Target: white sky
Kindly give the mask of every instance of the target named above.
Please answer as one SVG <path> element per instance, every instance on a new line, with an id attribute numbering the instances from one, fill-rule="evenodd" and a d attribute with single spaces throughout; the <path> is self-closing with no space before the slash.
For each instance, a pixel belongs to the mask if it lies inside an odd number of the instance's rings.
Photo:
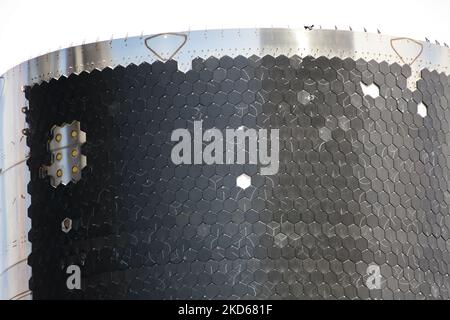
<path id="1" fill-rule="evenodd" d="M 62 47 L 101 40 L 110 39 L 112 34 L 116 38 L 142 34 L 201 29 L 259 27 L 301 27 L 307 24 L 322 25 L 322 28 L 332 28 L 336 25 L 341 29 L 347 29 L 349 25 L 355 30 L 362 30 L 365 26 L 369 32 L 376 32 L 377 27 L 385 34 L 411 37 L 422 41 L 425 37 L 450 44 L 450 0 L 370 0 L 296 0 L 292 1 L 286 0 L 183 0 L 147 1 L 128 0 L 118 1 L 79 0 L 75 1 L 51 0 L 0 0 L 0 74 L 17 64 L 30 58 Z"/>

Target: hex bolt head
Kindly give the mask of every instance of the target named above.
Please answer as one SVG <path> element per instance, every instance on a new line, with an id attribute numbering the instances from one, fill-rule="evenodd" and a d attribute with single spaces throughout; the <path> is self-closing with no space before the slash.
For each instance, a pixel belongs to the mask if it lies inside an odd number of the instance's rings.
<path id="1" fill-rule="evenodd" d="M 62 230 L 65 233 L 67 233 L 71 231 L 72 227 L 72 220 L 69 218 L 65 218 L 62 222 L 61 224 Z"/>

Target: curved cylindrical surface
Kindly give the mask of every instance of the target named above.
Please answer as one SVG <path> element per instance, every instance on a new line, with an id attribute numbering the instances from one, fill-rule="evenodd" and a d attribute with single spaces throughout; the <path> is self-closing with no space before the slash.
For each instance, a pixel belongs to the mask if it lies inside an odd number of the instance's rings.
<path id="1" fill-rule="evenodd" d="M 30 149 L 29 167 L 31 178 L 29 184 L 32 252 L 28 261 L 33 270 L 30 285 L 34 298 L 228 298 L 412 298 L 449 298 L 449 210 L 448 159 L 450 80 L 448 50 L 408 39 L 334 31 L 259 30 L 245 31 L 250 49 L 229 53 L 214 49 L 221 34 L 213 31 L 211 42 L 201 42 L 201 33 L 194 33 L 178 52 L 176 34 L 169 44 L 152 44 L 160 59 L 175 54 L 168 62 L 137 56 L 128 64 L 86 65 L 87 72 L 72 75 L 67 68 L 54 68 L 54 73 L 67 76 L 43 75 L 41 79 L 28 81 L 27 142 Z M 55 187 L 43 168 L 55 162 L 48 147 L 55 138 L 55 126 L 61 127 L 78 121 L 87 141 L 79 149 L 88 159 L 79 181 Z M 87 52 L 116 53 L 104 43 L 88 45 Z M 74 284 L 70 266 L 80 268 L 81 289 L 72 289 Z M 196 54 L 187 49 L 192 39 L 211 50 Z M 288 43 L 294 39 L 308 39 L 302 50 Z M 235 31 L 236 43 L 244 42 L 239 31 Z M 258 50 L 252 47 L 256 38 L 261 42 Z M 60 175 L 72 174 L 66 165 Z"/>

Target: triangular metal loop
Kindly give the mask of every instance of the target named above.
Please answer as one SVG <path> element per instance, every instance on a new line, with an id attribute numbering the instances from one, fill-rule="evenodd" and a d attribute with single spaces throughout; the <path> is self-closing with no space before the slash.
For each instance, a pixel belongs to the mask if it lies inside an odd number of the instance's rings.
<path id="1" fill-rule="evenodd" d="M 397 55 L 404 64 L 411 65 L 418 59 L 423 52 L 423 44 L 416 40 L 410 38 L 406 38 L 402 37 L 404 38 L 394 38 L 390 40 L 390 43 L 392 48 Z M 418 45 L 416 46 L 418 53 L 415 55 L 407 54 L 411 57 L 410 62 L 406 61 L 405 55 L 399 52 L 403 49 L 411 50 L 411 44 Z M 399 45 L 403 45 L 401 49 Z M 406 46 L 410 46 L 407 49 Z"/>
<path id="2" fill-rule="evenodd" d="M 147 37 L 144 41 L 146 47 L 160 60 L 165 62 L 172 59 L 179 51 L 183 47 L 187 41 L 187 35 L 180 33 L 161 33 Z M 170 38 L 174 39 L 175 37 L 179 38 L 181 41 L 179 45 L 172 47 L 174 43 Z M 171 52 L 167 58 L 163 57 L 160 49 L 168 50 L 168 52 Z M 152 39 L 153 41 L 158 40 L 163 42 L 151 44 Z"/>

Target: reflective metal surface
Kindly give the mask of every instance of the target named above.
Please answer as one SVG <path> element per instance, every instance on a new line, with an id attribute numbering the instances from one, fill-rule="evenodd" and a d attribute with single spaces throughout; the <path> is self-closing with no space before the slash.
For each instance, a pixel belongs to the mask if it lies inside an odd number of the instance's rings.
<path id="1" fill-rule="evenodd" d="M 12 75 L 5 81 L 3 92 L 0 96 L 0 225 L 0 299 L 18 299 L 27 295 L 28 289 L 28 281 L 31 271 L 27 264 L 27 257 L 30 252 L 31 246 L 27 239 L 27 234 L 30 227 L 30 222 L 27 216 L 27 209 L 30 203 L 30 199 L 27 190 L 27 184 L 29 180 L 29 173 L 26 163 L 28 151 L 26 145 L 26 139 L 22 131 L 25 126 L 25 115 L 20 111 L 25 102 L 21 89 L 21 85 L 27 82 L 26 78 L 22 73 Z"/>
<path id="2" fill-rule="evenodd" d="M 245 29 L 241 30 L 219 30 L 186 32 L 180 33 L 187 36 L 187 42 L 180 42 L 180 34 L 155 35 L 151 38 L 144 36 L 100 42 L 65 49 L 30 60 L 8 71 L 0 81 L 0 276 L 0 299 L 27 298 L 30 273 L 26 260 L 30 251 L 30 245 L 26 238 L 31 225 L 26 213 L 30 202 L 26 187 L 30 177 L 25 161 L 29 155 L 23 130 L 25 126 L 25 116 L 22 112 L 22 107 L 26 106 L 26 100 L 21 88 L 26 85 L 30 85 L 72 74 L 121 65 L 137 64 L 172 58 L 178 61 L 178 67 L 183 71 L 190 70 L 193 58 L 198 57 L 206 58 L 212 55 L 218 58 L 225 55 L 233 57 L 257 55 L 318 56 L 371 60 L 411 64 L 412 74 L 408 79 L 408 87 L 413 90 L 423 68 L 440 72 L 450 73 L 450 52 L 448 48 L 404 38 L 394 38 L 386 35 L 327 30 L 259 29 Z"/>

